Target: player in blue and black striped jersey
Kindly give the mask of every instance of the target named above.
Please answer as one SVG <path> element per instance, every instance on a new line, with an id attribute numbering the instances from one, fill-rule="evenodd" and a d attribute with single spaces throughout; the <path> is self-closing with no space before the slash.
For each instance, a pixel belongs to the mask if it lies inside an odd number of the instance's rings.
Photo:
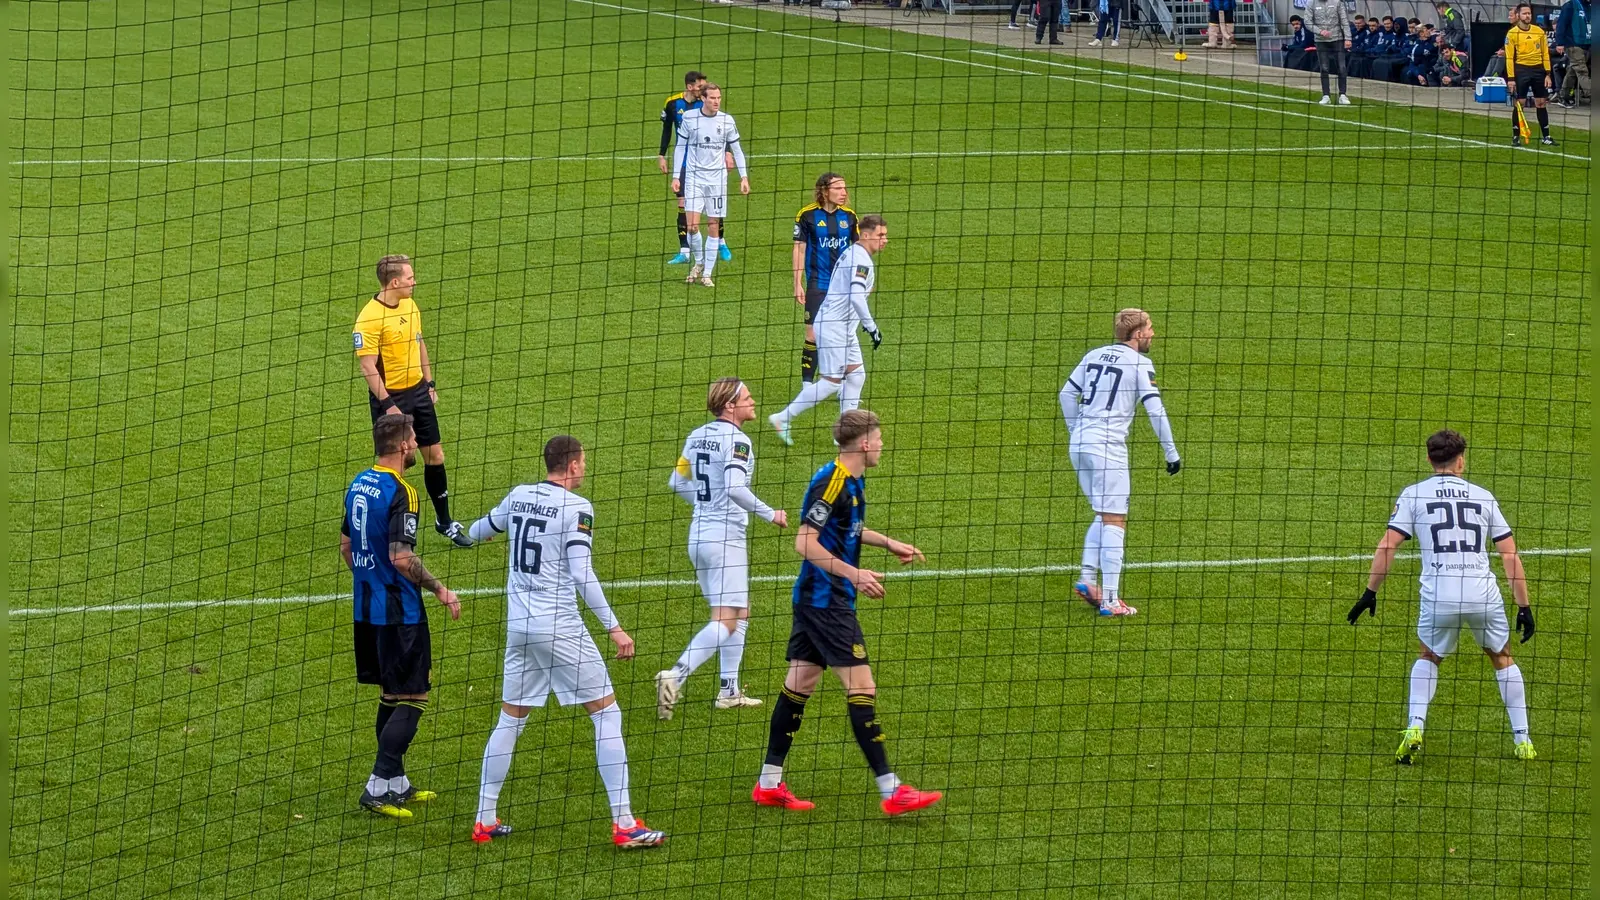
<path id="1" fill-rule="evenodd" d="M 793 239 L 794 294 L 796 302 L 804 308 L 805 340 L 801 355 L 801 374 L 803 383 L 814 381 L 818 357 L 814 320 L 828 289 L 832 272 L 840 256 L 847 247 L 859 239 L 859 224 L 855 212 L 848 207 L 848 188 L 842 176 L 826 171 L 816 179 L 813 203 L 802 208 L 796 215 Z"/>
<path id="2" fill-rule="evenodd" d="M 801 724 L 806 703 L 826 668 L 832 667 L 844 687 L 853 732 L 873 772 L 886 815 L 896 816 L 938 803 L 941 793 L 920 791 L 900 781 L 889 766 L 875 707 L 876 689 L 855 608 L 857 592 L 871 598 L 884 597 L 883 574 L 859 567 L 862 544 L 884 548 L 905 564 L 926 559 L 918 548 L 865 528 L 864 472 L 878 464 L 883 446 L 878 416 L 859 408 L 843 413 L 833 428 L 840 457 L 821 468 L 811 480 L 802 505 L 795 550 L 804 558 L 793 591 L 793 624 L 787 651 L 789 668 L 771 720 L 768 751 L 751 798 L 759 805 L 795 810 L 811 810 L 816 804 L 793 795 L 782 779 L 784 761 Z"/>
<path id="3" fill-rule="evenodd" d="M 414 788 L 405 774 L 403 756 L 416 734 L 431 686 L 431 640 L 420 588 L 430 589 L 457 619 L 460 605 L 456 595 L 426 569 L 415 552 L 418 518 L 418 495 L 400 474 L 414 464 L 418 447 L 411 415 L 385 414 L 374 421 L 373 432 L 377 463 L 358 475 L 346 490 L 340 549 L 353 578 L 353 632 L 357 682 L 380 685 L 381 695 L 376 723 L 378 755 L 359 804 L 377 814 L 400 819 L 411 818 L 407 803 L 435 799 L 436 793 Z"/>
<path id="4" fill-rule="evenodd" d="M 663 175 L 672 176 L 669 151 L 679 134 L 685 112 L 701 108 L 702 102 L 700 93 L 707 83 L 707 77 L 699 71 L 691 70 L 684 75 L 684 90 L 667 97 L 660 112 L 660 119 L 662 127 L 658 152 L 658 168 Z M 678 208 L 677 225 L 680 250 L 668 263 L 673 265 L 689 263 L 691 259 L 687 216 L 684 206 L 683 190 L 674 191 Z M 733 258 L 727 243 L 727 228 L 725 220 L 719 220 L 719 232 L 721 243 L 719 247 L 719 259 L 725 262 Z"/>

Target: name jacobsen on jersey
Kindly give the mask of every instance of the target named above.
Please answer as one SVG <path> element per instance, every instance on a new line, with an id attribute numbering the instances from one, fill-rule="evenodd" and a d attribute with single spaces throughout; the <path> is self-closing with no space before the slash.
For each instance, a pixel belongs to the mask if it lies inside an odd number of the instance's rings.
<path id="1" fill-rule="evenodd" d="M 713 452 L 720 452 L 720 443 L 715 440 L 702 438 L 691 442 L 689 446 L 689 450 L 705 450 Z"/>
<path id="2" fill-rule="evenodd" d="M 511 512 L 526 513 L 549 517 L 556 517 L 560 511 L 558 507 L 550 506 L 543 506 L 538 504 L 519 501 L 512 501 L 510 508 Z"/>

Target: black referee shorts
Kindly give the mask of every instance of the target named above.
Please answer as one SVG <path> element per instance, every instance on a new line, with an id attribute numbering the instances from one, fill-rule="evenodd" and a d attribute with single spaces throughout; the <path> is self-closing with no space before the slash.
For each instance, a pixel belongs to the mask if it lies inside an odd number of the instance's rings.
<path id="1" fill-rule="evenodd" d="M 424 380 L 412 387 L 398 391 L 390 391 L 389 396 L 395 405 L 404 413 L 413 416 L 413 426 L 419 447 L 435 446 L 442 442 L 435 408 Z M 369 407 L 374 424 L 386 411 L 369 391 Z"/>
<path id="2" fill-rule="evenodd" d="M 1518 74 L 1515 79 L 1513 99 L 1519 101 L 1525 99 L 1531 90 L 1534 99 L 1548 99 L 1548 92 L 1544 82 L 1547 73 L 1541 70 L 1537 72 Z"/>
<path id="3" fill-rule="evenodd" d="M 855 610 L 848 607 L 817 608 L 804 603 L 793 606 L 793 622 L 785 659 L 791 661 L 802 661 L 825 667 L 843 668 L 869 664 L 864 638 Z"/>
<path id="4" fill-rule="evenodd" d="M 816 315 L 827 293 L 825 289 L 816 288 L 808 286 L 805 291 L 804 322 L 808 326 L 813 324 Z"/>
<path id="5" fill-rule="evenodd" d="M 424 694 L 431 689 L 431 637 L 427 621 L 416 624 L 376 625 L 364 622 L 354 622 L 354 648 L 358 683 L 378 685 L 386 694 Z"/>

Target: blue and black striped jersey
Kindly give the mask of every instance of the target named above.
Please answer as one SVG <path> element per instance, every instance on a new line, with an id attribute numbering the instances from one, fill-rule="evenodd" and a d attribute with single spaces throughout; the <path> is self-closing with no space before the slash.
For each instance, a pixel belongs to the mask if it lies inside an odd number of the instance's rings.
<path id="1" fill-rule="evenodd" d="M 700 108 L 703 102 L 699 100 L 687 100 L 682 92 L 667 97 L 660 114 L 662 129 L 658 154 L 666 156 L 672 139 L 681 127 L 683 114 L 687 111 Z"/>
<path id="2" fill-rule="evenodd" d="M 793 241 L 805 244 L 805 264 L 806 286 L 811 289 L 825 290 L 829 288 L 832 272 L 842 252 L 859 238 L 859 228 L 856 213 L 847 207 L 841 207 L 830 213 L 814 203 L 800 209 L 796 216 Z"/>
<path id="3" fill-rule="evenodd" d="M 853 475 L 837 459 L 825 465 L 813 476 L 801 506 L 803 524 L 818 530 L 821 547 L 852 566 L 859 565 L 865 514 L 864 477 Z M 808 561 L 804 561 L 793 589 L 793 603 L 820 608 L 843 606 L 854 609 L 857 589 L 848 579 L 832 576 Z"/>
<path id="4" fill-rule="evenodd" d="M 389 552 L 391 543 L 417 544 L 418 501 L 416 492 L 395 470 L 380 466 L 373 466 L 356 477 L 347 490 L 342 533 L 350 539 L 353 571 L 354 621 L 379 625 L 424 623 L 426 617 L 419 587 L 392 565 Z"/>

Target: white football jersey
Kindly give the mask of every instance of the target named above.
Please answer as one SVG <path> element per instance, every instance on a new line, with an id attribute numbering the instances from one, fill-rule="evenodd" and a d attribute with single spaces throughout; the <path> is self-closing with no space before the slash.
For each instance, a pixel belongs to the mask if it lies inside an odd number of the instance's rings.
<path id="1" fill-rule="evenodd" d="M 1118 343 L 1098 348 L 1087 353 L 1073 371 L 1061 392 L 1063 405 L 1075 394 L 1079 405 L 1077 422 L 1070 435 L 1070 450 L 1090 453 L 1113 460 L 1127 461 L 1127 438 L 1139 404 L 1152 396 L 1159 397 L 1153 364 L 1150 359 L 1127 345 Z"/>
<path id="2" fill-rule="evenodd" d="M 728 492 L 728 469 L 741 469 L 745 475 L 745 483 L 753 482 L 755 459 L 752 442 L 738 427 L 719 418 L 697 428 L 686 438 L 678 467 L 681 476 L 694 482 L 698 488 L 694 501 L 690 536 L 692 541 L 702 537 L 716 539 L 729 532 L 742 534 L 747 526 L 749 514 L 731 499 Z"/>
<path id="3" fill-rule="evenodd" d="M 684 112 L 678 140 L 685 152 L 683 178 L 701 183 L 727 183 L 727 171 L 725 155 L 741 139 L 734 118 L 722 111 L 713 116 L 707 116 L 699 109 Z"/>
<path id="4" fill-rule="evenodd" d="M 507 591 L 509 631 L 529 633 L 568 633 L 585 629 L 576 601 L 578 582 L 567 563 L 566 550 L 570 544 L 581 543 L 592 547 L 593 509 L 588 500 L 551 482 L 517 486 L 487 514 L 491 527 L 507 536 L 509 551 Z"/>
<path id="5" fill-rule="evenodd" d="M 1513 534 L 1491 492 L 1456 476 L 1440 474 L 1406 488 L 1396 502 L 1388 527 L 1421 544 L 1421 600 L 1424 605 L 1443 604 L 1477 607 L 1503 603 L 1498 583 L 1489 563 L 1488 548 Z"/>
<path id="6" fill-rule="evenodd" d="M 837 322 L 859 325 L 861 320 L 851 301 L 851 288 L 864 289 L 869 295 L 875 286 L 875 267 L 872 255 L 857 242 L 849 246 L 841 253 L 833 269 L 828 289 L 814 319 L 814 323 Z"/>

